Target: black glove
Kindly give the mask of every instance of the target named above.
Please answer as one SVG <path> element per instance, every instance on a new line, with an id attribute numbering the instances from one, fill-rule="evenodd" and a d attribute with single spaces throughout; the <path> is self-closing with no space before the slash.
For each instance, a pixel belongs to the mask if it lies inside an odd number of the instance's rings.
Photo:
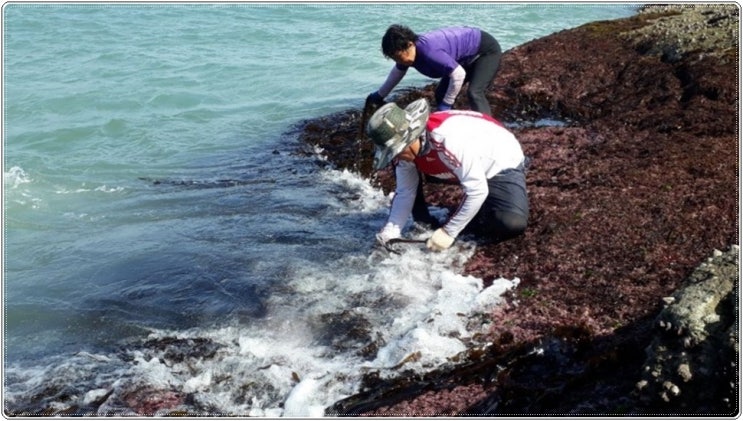
<path id="1" fill-rule="evenodd" d="M 379 93 L 375 91 L 367 96 L 366 103 L 368 105 L 370 104 L 376 106 L 374 107 L 378 107 L 385 104 L 385 102 L 383 98 Z"/>

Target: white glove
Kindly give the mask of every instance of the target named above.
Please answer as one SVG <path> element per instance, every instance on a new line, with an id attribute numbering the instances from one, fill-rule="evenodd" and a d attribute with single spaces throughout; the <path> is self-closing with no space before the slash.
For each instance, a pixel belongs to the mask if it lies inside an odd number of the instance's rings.
<path id="1" fill-rule="evenodd" d="M 438 228 L 428 240 L 426 244 L 428 248 L 433 251 L 442 251 L 448 249 L 453 243 L 455 239 L 446 233 L 443 228 Z"/>
<path id="2" fill-rule="evenodd" d="M 390 224 L 389 223 L 386 227 L 376 234 L 376 240 L 380 245 L 385 246 L 388 241 L 395 238 L 399 238 L 401 235 L 401 231 L 397 228 Z"/>

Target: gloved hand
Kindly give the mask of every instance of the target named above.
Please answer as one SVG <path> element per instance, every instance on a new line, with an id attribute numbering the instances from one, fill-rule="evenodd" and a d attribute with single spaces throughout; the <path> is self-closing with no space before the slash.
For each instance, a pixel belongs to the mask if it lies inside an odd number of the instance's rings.
<path id="1" fill-rule="evenodd" d="M 388 241 L 395 238 L 399 238 L 399 235 L 395 236 L 396 235 L 390 235 L 392 234 L 387 231 L 384 230 L 376 234 L 376 242 L 382 246 L 386 246 L 386 245 Z"/>
<path id="2" fill-rule="evenodd" d="M 451 110 L 453 105 L 452 104 L 448 104 L 444 102 L 441 102 L 437 107 L 437 111 L 446 111 Z"/>
<path id="3" fill-rule="evenodd" d="M 430 250 L 439 252 L 448 249 L 453 243 L 455 239 L 446 233 L 443 228 L 438 228 L 433 234 L 427 241 L 426 245 Z"/>
<path id="4" fill-rule="evenodd" d="M 372 104 L 376 106 L 379 106 L 384 105 L 385 102 L 383 97 L 377 92 L 375 91 L 367 96 L 366 103 L 368 104 Z"/>

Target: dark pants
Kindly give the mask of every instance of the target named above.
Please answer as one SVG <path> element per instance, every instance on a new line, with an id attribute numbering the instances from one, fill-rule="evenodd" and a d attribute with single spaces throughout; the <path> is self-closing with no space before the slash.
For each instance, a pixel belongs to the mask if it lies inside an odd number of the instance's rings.
<path id="1" fill-rule="evenodd" d="M 529 208 L 524 168 L 520 166 L 519 168 L 505 170 L 488 180 L 489 193 L 487 198 L 473 221 L 467 226 L 466 231 L 496 243 L 510 239 L 522 234 L 525 230 L 528 222 Z"/>
<path id="2" fill-rule="evenodd" d="M 501 49 L 499 44 L 493 36 L 482 30 L 481 35 L 482 37 L 479 52 L 479 57 L 474 61 L 466 66 L 463 66 L 467 74 L 464 81 L 469 83 L 467 90 L 467 94 L 471 109 L 487 115 L 492 116 L 491 108 L 486 96 L 487 89 L 497 74 L 500 65 L 501 57 Z M 448 76 L 441 79 L 435 92 L 435 98 L 438 105 L 442 102 L 448 88 L 450 79 Z"/>
<path id="3" fill-rule="evenodd" d="M 528 224 L 529 209 L 524 164 L 517 168 L 505 170 L 488 180 L 489 193 L 480 210 L 472 221 L 465 228 L 462 234 L 473 234 L 485 242 L 498 243 L 516 237 L 524 232 Z M 413 210 L 413 217 L 415 221 L 430 224 L 432 229 L 440 226 L 437 220 L 430 215 L 425 201 L 421 182 L 418 186 L 418 190 Z"/>

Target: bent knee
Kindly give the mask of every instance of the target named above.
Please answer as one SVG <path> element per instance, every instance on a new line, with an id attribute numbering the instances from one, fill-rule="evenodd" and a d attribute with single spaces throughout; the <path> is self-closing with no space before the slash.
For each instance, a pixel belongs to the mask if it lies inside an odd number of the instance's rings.
<path id="1" fill-rule="evenodd" d="M 496 242 L 496 243 L 516 237 L 524 233 L 528 224 L 528 217 L 520 213 L 504 211 L 501 211 L 492 213 L 488 216 L 484 216 L 475 220 L 472 225 L 467 228 L 474 234 Z"/>
<path id="2" fill-rule="evenodd" d="M 499 227 L 501 232 L 500 236 L 504 238 L 511 238 L 522 234 L 526 229 L 528 224 L 528 220 L 527 216 L 516 213 L 508 212 L 504 212 L 499 215 Z"/>

